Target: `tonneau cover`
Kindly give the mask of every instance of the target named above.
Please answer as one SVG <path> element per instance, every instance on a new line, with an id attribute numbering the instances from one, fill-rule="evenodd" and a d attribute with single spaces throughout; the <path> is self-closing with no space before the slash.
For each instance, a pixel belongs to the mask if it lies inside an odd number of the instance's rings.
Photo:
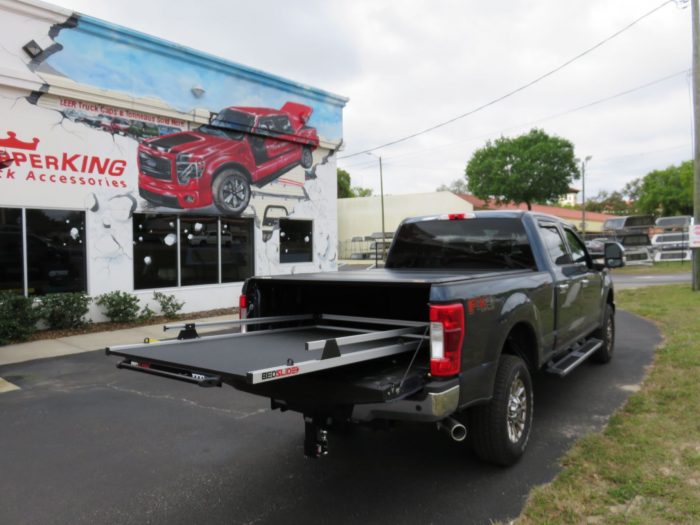
<path id="1" fill-rule="evenodd" d="M 512 269 L 494 270 L 462 270 L 456 271 L 430 270 L 372 269 L 351 271 L 282 275 L 256 277 L 252 279 L 263 281 L 267 280 L 305 282 L 331 282 L 335 283 L 348 282 L 385 283 L 389 284 L 402 283 L 427 284 L 439 284 L 495 276 L 502 277 L 505 272 L 509 274 L 516 273 L 531 272 L 531 270 Z"/>

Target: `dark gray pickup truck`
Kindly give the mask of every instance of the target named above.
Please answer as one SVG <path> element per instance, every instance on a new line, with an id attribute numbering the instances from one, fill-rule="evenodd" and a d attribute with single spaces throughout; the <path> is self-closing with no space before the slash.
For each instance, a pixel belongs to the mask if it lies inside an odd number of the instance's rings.
<path id="1" fill-rule="evenodd" d="M 206 386 L 226 385 L 271 399 L 271 408 L 303 413 L 305 424 L 304 452 L 312 458 L 327 453 L 328 432 L 354 423 L 375 425 L 398 421 L 433 423 L 456 441 L 466 441 L 480 459 L 503 465 L 513 464 L 523 454 L 531 431 L 533 408 L 531 374 L 541 370 L 564 376 L 588 358 L 604 364 L 613 357 L 615 299 L 607 268 L 624 265 L 621 246 L 607 243 L 603 262 L 593 261 L 575 229 L 553 217 L 526 212 L 473 212 L 407 219 L 399 226 L 383 269 L 249 278 L 240 300 L 241 319 L 224 333 L 199 337 L 196 324 L 165 327 L 180 330 L 178 339 L 108 348 L 106 353 L 122 357 L 118 367 Z"/>

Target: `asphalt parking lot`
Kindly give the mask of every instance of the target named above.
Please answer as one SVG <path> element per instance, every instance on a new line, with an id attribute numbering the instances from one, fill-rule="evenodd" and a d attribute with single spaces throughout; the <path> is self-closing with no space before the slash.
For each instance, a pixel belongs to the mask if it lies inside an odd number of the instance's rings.
<path id="1" fill-rule="evenodd" d="M 0 395 L 0 524 L 54 524 L 329 523 L 484 523 L 515 518 L 533 486 L 550 481 L 558 472 L 560 458 L 580 435 L 599 430 L 641 381 L 660 338 L 653 324 L 619 311 L 616 357 L 608 366 L 585 364 L 565 380 L 542 374 L 535 379 L 535 426 L 526 456 L 515 467 L 504 469 L 478 463 L 462 445 L 452 442 L 429 426 L 406 425 L 389 432 L 359 428 L 347 435 L 331 436 L 331 455 L 320 460 L 306 460 L 302 454 L 303 423 L 300 414 L 271 412 L 266 401 L 225 387 L 210 389 L 115 369 L 115 361 L 100 351 L 0 367 L 0 376 L 21 388 Z"/>

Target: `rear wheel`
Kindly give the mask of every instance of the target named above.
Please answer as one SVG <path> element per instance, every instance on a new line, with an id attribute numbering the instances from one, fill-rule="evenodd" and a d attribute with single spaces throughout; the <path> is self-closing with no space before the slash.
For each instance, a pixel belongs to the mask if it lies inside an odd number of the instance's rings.
<path id="1" fill-rule="evenodd" d="M 469 441 L 474 452 L 481 460 L 504 466 L 512 465 L 521 457 L 525 450 L 530 435 L 533 413 L 533 395 L 531 378 L 527 367 L 521 358 L 510 355 L 501 355 L 494 385 L 493 397 L 489 403 L 469 409 Z"/>
<path id="2" fill-rule="evenodd" d="M 303 168 L 308 169 L 312 166 L 313 162 L 313 155 L 311 149 L 308 147 L 303 147 L 302 152 L 300 163 Z"/>
<path id="3" fill-rule="evenodd" d="M 218 209 L 224 213 L 230 215 L 240 215 L 246 208 L 250 200 L 251 194 L 250 184 L 246 175 L 236 169 L 227 169 L 220 173 L 215 179 L 212 185 L 213 200 Z"/>

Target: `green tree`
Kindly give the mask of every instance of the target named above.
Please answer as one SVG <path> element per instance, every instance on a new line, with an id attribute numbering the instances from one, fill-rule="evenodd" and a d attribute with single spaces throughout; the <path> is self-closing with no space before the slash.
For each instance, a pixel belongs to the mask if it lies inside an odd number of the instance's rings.
<path id="1" fill-rule="evenodd" d="M 656 170 L 649 173 L 641 180 L 633 181 L 638 186 L 636 205 L 640 212 L 662 216 L 683 215 L 691 215 L 693 211 L 693 161 L 688 160 L 679 166 L 671 166 L 663 170 Z"/>
<path id="2" fill-rule="evenodd" d="M 345 170 L 337 167 L 337 186 L 338 198 L 368 197 L 372 195 L 372 189 L 368 188 L 358 187 L 359 186 L 352 187 L 351 178 L 350 174 Z"/>
<path id="3" fill-rule="evenodd" d="M 484 147 L 477 150 L 467 164 L 465 171 L 468 182 L 468 188 L 472 194 L 484 200 L 492 198 L 499 202 L 525 203 L 530 210 L 533 203 L 551 200 L 567 193 L 573 180 L 579 178 L 580 174 L 574 154 L 573 144 L 568 140 L 546 134 L 543 130 L 533 129 L 529 133 L 513 138 L 502 137 L 493 141 L 488 141 Z"/>
<path id="4" fill-rule="evenodd" d="M 448 191 L 460 194 L 464 194 L 468 193 L 467 180 L 463 178 L 461 178 L 453 181 L 448 185 L 443 184 L 436 188 L 436 191 Z"/>
<path id="5" fill-rule="evenodd" d="M 601 190 L 597 195 L 586 200 L 586 210 L 594 212 L 614 214 L 617 215 L 627 215 L 635 213 L 636 211 L 633 205 L 625 199 L 623 192 L 618 191 L 608 192 Z"/>
<path id="6" fill-rule="evenodd" d="M 341 168 L 337 168 L 337 198 L 346 198 L 353 197 L 351 185 L 351 177 L 349 173 Z"/>

